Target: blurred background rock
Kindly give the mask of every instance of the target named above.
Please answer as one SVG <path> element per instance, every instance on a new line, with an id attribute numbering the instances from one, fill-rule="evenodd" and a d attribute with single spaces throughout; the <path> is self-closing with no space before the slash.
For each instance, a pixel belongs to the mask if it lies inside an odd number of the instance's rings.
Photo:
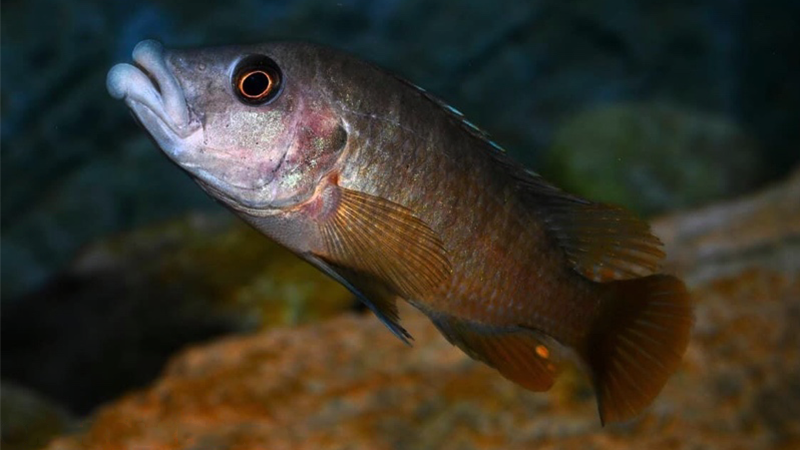
<path id="1" fill-rule="evenodd" d="M 310 326 L 269 330 L 255 336 L 231 336 L 178 353 L 154 383 L 100 408 L 84 430 L 51 442 L 48 450 L 84 450 L 114 447 L 145 448 L 383 449 L 388 450 L 670 449 L 791 450 L 800 448 L 800 335 L 796 331 L 800 316 L 800 170 L 792 178 L 745 197 L 657 219 L 652 224 L 669 250 L 664 269 L 680 276 L 689 284 L 695 304 L 695 327 L 682 364 L 650 407 L 630 421 L 600 426 L 590 382 L 574 365 L 567 365 L 549 393 L 533 393 L 505 379 L 449 344 L 424 315 L 405 303 L 399 306 L 403 324 L 415 338 L 412 350 L 387 332 L 380 322 L 369 316 L 342 315 Z"/>
<path id="2" fill-rule="evenodd" d="M 41 393 L 78 417 L 130 388 L 143 385 L 157 375 L 170 353 L 190 343 L 229 333 L 315 320 L 352 307 L 352 299 L 314 272 L 235 222 L 159 153 L 121 104 L 106 95 L 105 74 L 113 63 L 129 60 L 132 47 L 143 38 L 159 38 L 167 47 L 252 42 L 274 39 L 305 39 L 339 47 L 376 62 L 441 96 L 494 136 L 509 152 L 552 180 L 590 197 L 620 202 L 647 215 L 701 205 L 752 190 L 787 173 L 800 160 L 800 3 L 792 0 L 709 0 L 672 2 L 520 0 L 341 0 L 234 0 L 223 2 L 92 0 L 8 0 L 2 4 L 0 117 L 2 162 L 0 213 L 2 272 L 2 378 Z"/>
<path id="3" fill-rule="evenodd" d="M 565 121 L 556 130 L 552 144 L 546 154 L 542 170 L 554 179 L 558 179 L 564 189 L 604 202 L 624 205 L 646 215 L 698 205 L 749 191 L 764 175 L 764 165 L 769 163 L 762 160 L 753 140 L 726 117 L 658 103 L 627 104 L 621 103 L 586 110 Z"/>

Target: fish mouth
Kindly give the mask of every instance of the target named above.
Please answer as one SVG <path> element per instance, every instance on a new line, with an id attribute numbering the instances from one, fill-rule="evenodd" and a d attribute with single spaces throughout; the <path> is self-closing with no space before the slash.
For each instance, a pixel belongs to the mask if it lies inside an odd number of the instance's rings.
<path id="1" fill-rule="evenodd" d="M 180 165 L 186 160 L 182 155 L 187 146 L 187 141 L 201 130 L 199 121 L 192 121 L 184 92 L 175 76 L 167 65 L 164 49 L 160 42 L 153 40 L 145 40 L 136 45 L 132 55 L 134 64 L 121 63 L 112 67 L 107 75 L 106 86 L 111 96 L 117 99 L 124 100 L 142 126 L 147 130 L 170 158 Z"/>
<path id="2" fill-rule="evenodd" d="M 107 75 L 106 84 L 110 96 L 124 101 L 139 123 L 150 135 L 168 158 L 186 172 L 206 190 L 214 193 L 214 196 L 233 206 L 240 205 L 245 208 L 256 210 L 270 210 L 271 199 L 277 195 L 276 174 L 287 158 L 288 150 L 270 168 L 243 167 L 239 165 L 227 164 L 226 151 L 208 147 L 204 135 L 206 131 L 202 119 L 191 110 L 184 90 L 170 65 L 170 53 L 156 40 L 145 40 L 136 45 L 132 53 L 133 64 L 123 63 L 113 66 Z"/>

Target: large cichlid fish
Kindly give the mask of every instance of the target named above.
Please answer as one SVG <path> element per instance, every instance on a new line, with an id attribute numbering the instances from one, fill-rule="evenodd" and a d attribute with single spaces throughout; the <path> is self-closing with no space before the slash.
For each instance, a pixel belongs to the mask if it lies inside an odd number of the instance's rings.
<path id="1" fill-rule="evenodd" d="M 300 42 L 167 51 L 156 41 L 143 41 L 133 50 L 133 64 L 118 64 L 110 70 L 106 83 L 111 96 L 123 100 L 167 156 L 212 196 L 264 234 L 281 244 L 351 290 L 404 342 L 411 337 L 399 323 L 395 301 L 402 298 L 427 315 L 448 341 L 527 389 L 544 392 L 553 384 L 566 349 L 580 356 L 594 384 L 602 423 L 630 418 L 649 405 L 681 362 L 693 322 L 692 304 L 681 280 L 655 273 L 664 254 L 648 225 L 624 209 L 595 202 L 564 192 L 518 164 L 460 113 L 414 85 L 339 51 Z"/>

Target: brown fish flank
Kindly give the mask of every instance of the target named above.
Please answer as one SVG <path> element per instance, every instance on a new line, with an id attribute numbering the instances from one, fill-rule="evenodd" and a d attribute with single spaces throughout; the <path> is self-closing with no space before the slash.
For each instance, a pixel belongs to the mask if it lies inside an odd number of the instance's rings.
<path id="1" fill-rule="evenodd" d="M 282 43 L 245 47 L 226 47 L 165 53 L 154 41 L 144 41 L 133 53 L 138 66 L 118 65 L 108 75 L 111 95 L 125 100 L 165 152 L 212 195 L 252 225 L 348 287 L 403 341 L 411 336 L 400 326 L 395 301 L 403 298 L 427 315 L 450 342 L 529 390 L 542 391 L 553 385 L 564 348 L 572 348 L 585 362 L 596 389 L 602 422 L 629 419 L 650 404 L 680 363 L 692 326 L 692 307 L 681 280 L 656 273 L 663 251 L 646 224 L 621 208 L 599 204 L 565 193 L 517 164 L 458 113 L 416 87 L 343 53 L 306 44 Z M 257 74 L 246 85 L 239 74 Z M 253 104 L 252 97 L 269 100 Z"/>

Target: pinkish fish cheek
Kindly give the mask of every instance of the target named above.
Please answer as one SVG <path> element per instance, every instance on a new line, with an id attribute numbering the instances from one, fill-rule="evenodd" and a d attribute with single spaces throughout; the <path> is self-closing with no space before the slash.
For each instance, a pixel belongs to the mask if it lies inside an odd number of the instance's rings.
<path id="1" fill-rule="evenodd" d="M 322 178 L 333 170 L 347 143 L 347 132 L 335 116 L 321 112 L 305 113 L 305 118 L 296 125 L 295 135 L 291 146 L 282 163 L 276 177 L 287 190 L 304 189 L 314 189 L 319 185 Z"/>
<path id="2" fill-rule="evenodd" d="M 316 114 L 305 114 L 304 120 L 298 121 L 293 142 L 284 160 L 275 174 L 272 193 L 275 204 L 292 205 L 302 204 L 302 214 L 307 217 L 319 218 L 326 215 L 336 201 L 325 187 L 332 184 L 331 179 L 336 177 L 336 168 L 347 142 L 347 133 L 339 120 L 328 114 L 318 113 Z"/>
<path id="3" fill-rule="evenodd" d="M 296 137 L 297 141 L 297 145 L 301 150 L 303 158 L 308 164 L 318 164 L 325 161 L 318 161 L 319 158 L 323 158 L 330 155 L 334 155 L 339 153 L 346 143 L 347 138 L 347 134 L 341 124 L 340 120 L 334 114 L 323 112 L 316 112 L 309 115 L 301 124 Z"/>

